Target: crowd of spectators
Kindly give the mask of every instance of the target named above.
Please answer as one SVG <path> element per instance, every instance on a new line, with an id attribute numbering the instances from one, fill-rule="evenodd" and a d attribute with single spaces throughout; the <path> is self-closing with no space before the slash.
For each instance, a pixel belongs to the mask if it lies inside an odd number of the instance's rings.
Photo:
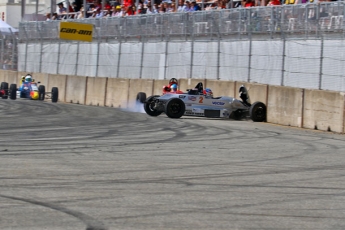
<path id="1" fill-rule="evenodd" d="M 47 20 L 58 20 L 70 18 L 78 19 L 89 18 L 119 17 L 143 14 L 153 14 L 179 12 L 190 12 L 204 10 L 217 10 L 222 9 L 237 8 L 241 7 L 245 8 L 250 7 L 295 4 L 301 4 L 321 2 L 325 2 L 338 1 L 336 0 L 204 0 L 203 4 L 200 0 L 178 0 L 178 6 L 174 0 L 140 0 L 137 5 L 132 1 L 120 2 L 124 0 L 116 0 L 111 2 L 107 1 L 103 5 L 101 0 L 97 0 L 94 2 L 88 2 L 86 8 L 82 5 L 79 6 L 74 2 L 65 7 L 62 1 L 56 5 L 58 6 L 57 12 L 52 15 L 49 13 L 46 14 Z"/>

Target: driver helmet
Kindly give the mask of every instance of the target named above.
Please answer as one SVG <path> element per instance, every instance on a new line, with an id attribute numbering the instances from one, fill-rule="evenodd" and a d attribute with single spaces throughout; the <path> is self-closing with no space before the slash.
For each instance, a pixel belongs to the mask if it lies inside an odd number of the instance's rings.
<path id="1" fill-rule="evenodd" d="M 203 93 L 206 97 L 213 97 L 213 93 L 211 89 L 210 88 L 206 88 Z"/>
<path id="2" fill-rule="evenodd" d="M 29 74 L 25 76 L 25 82 L 32 82 L 32 76 Z"/>
<path id="3" fill-rule="evenodd" d="M 178 84 L 178 80 L 175 78 L 171 78 L 169 81 L 169 85 L 177 84 L 176 85 Z"/>
<path id="4" fill-rule="evenodd" d="M 176 92 L 177 90 L 177 84 L 172 84 L 174 85 L 170 85 L 172 86 L 170 87 L 172 92 Z"/>

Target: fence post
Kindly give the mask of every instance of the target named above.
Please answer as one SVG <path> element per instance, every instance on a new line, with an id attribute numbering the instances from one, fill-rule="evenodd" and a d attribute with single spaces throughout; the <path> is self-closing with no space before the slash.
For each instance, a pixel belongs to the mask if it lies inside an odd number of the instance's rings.
<path id="1" fill-rule="evenodd" d="M 4 45 L 4 37 L 0 31 L 0 36 L 2 37 L 1 42 L 1 52 L 0 56 L 1 54 L 0 59 L 1 63 L 4 63 L 4 52 L 5 54 Z M 1 66 L 1 69 L 3 69 L 3 66 Z"/>
<path id="2" fill-rule="evenodd" d="M 217 80 L 220 80 L 220 54 L 221 50 L 220 52 L 221 35 L 220 31 L 222 19 L 221 11 L 219 11 L 219 15 L 220 14 L 218 18 L 219 19 L 218 24 L 218 42 L 217 46 L 218 44 L 217 50 L 218 48 L 217 53 Z"/>
<path id="3" fill-rule="evenodd" d="M 323 58 L 324 44 L 324 38 L 321 34 L 321 43 L 320 58 L 320 62 L 319 77 L 319 90 L 321 90 L 322 86 L 322 76 L 323 72 L 322 74 L 323 68 L 323 60 L 324 56 Z"/>
<path id="4" fill-rule="evenodd" d="M 28 40 L 29 38 L 27 34 L 26 27 L 23 26 L 24 31 L 26 36 L 26 40 L 25 51 L 25 57 L 24 70 L 26 73 L 27 69 L 27 62 L 28 48 Z"/>
<path id="5" fill-rule="evenodd" d="M 12 52 L 11 65 L 11 69 L 14 70 L 14 66 L 16 66 L 15 70 L 17 71 L 18 70 L 18 66 L 19 65 L 15 64 L 15 54 L 18 60 L 18 52 L 16 52 L 16 49 L 18 42 L 17 42 L 15 37 L 13 33 L 12 32 L 11 30 L 12 40 Z"/>
<path id="6" fill-rule="evenodd" d="M 284 86 L 284 81 L 285 69 L 285 65 L 286 49 L 286 39 L 284 35 L 283 40 L 283 47 L 282 62 L 282 67 L 281 82 L 281 86 Z"/>
<path id="7" fill-rule="evenodd" d="M 76 77 L 78 74 L 78 68 L 79 54 L 80 43 L 78 40 L 77 45 L 77 49 L 76 56 L 77 54 L 76 59 L 75 74 Z"/>
<path id="8" fill-rule="evenodd" d="M 164 74 L 163 79 L 166 79 L 167 67 L 168 53 L 168 51 L 169 41 L 166 41 L 165 44 L 165 58 L 164 62 L 165 60 L 164 67 Z"/>
<path id="9" fill-rule="evenodd" d="M 59 74 L 59 69 L 60 55 L 61 41 L 62 40 L 58 39 L 58 48 L 57 61 L 56 70 L 56 74 Z"/>
<path id="10" fill-rule="evenodd" d="M 191 59 L 190 70 L 190 74 L 189 78 L 192 78 L 193 71 L 193 67 L 194 51 L 194 39 L 195 41 L 194 32 L 194 28 L 195 24 L 194 19 L 194 15 L 192 17 L 193 19 L 192 20 L 193 24 L 192 22 L 192 28 L 191 33 L 192 31 L 191 47 Z"/>
<path id="11" fill-rule="evenodd" d="M 99 61 L 99 57 L 100 53 L 99 49 L 100 51 L 100 41 L 99 34 L 97 34 L 97 53 L 96 62 L 96 66 L 95 77 L 98 77 Z"/>
<path id="12" fill-rule="evenodd" d="M 140 65 L 140 69 L 139 78 L 142 79 L 143 63 L 144 55 L 144 51 L 145 45 L 144 47 L 145 40 L 142 36 L 142 41 L 141 45 L 142 43 L 141 52 L 141 56 Z"/>
<path id="13" fill-rule="evenodd" d="M 119 78 L 120 62 L 121 63 L 120 61 L 121 59 L 122 43 L 121 34 L 120 36 L 119 43 L 118 55 L 117 68 L 116 78 Z"/>
<path id="14" fill-rule="evenodd" d="M 249 50 L 248 67 L 248 75 L 247 82 L 250 82 L 251 78 L 250 79 L 251 71 L 251 67 L 252 51 L 252 37 L 251 20 L 251 12 L 249 9 L 248 13 L 249 12 L 248 18 L 249 18 L 248 24 L 249 30 L 248 29 L 249 41 Z"/>
<path id="15" fill-rule="evenodd" d="M 40 36 L 40 53 L 39 68 L 39 73 L 43 72 L 42 71 L 42 60 L 43 46 L 43 42 L 41 30 L 38 26 L 38 23 L 36 23 L 37 27 L 37 30 Z M 37 15 L 36 16 L 37 18 Z"/>

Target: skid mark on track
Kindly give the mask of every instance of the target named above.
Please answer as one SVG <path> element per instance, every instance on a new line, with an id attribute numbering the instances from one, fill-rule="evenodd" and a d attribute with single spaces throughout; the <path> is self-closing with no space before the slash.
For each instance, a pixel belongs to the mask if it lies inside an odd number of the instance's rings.
<path id="1" fill-rule="evenodd" d="M 61 212 L 74 217 L 86 224 L 86 230 L 107 230 L 103 223 L 93 218 L 92 217 L 80 212 L 71 210 L 55 204 L 44 202 L 39 201 L 27 198 L 16 197 L 3 195 L 0 195 L 0 197 L 6 198 L 8 199 L 20 201 L 44 207 Z"/>

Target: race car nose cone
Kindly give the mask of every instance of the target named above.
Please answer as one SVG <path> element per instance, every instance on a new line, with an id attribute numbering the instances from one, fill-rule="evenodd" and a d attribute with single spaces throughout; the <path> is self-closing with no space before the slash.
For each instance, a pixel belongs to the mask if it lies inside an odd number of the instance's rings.
<path id="1" fill-rule="evenodd" d="M 38 92 L 34 91 L 30 92 L 31 99 L 36 100 L 40 97 L 39 96 Z"/>

